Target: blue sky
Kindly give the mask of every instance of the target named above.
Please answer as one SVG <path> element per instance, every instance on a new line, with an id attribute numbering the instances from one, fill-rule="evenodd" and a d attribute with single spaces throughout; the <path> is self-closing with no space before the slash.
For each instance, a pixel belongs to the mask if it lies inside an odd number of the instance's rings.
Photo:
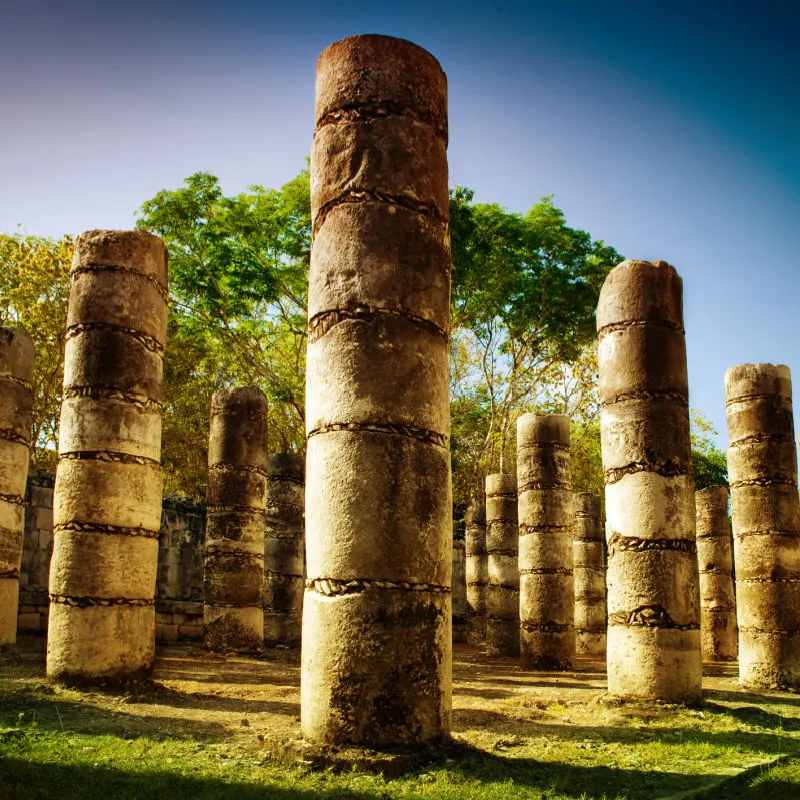
<path id="1" fill-rule="evenodd" d="M 751 360 L 787 363 L 800 381 L 800 13 L 788 2 L 545 2 L 304 2 L 127 2 L 30 0 L 6 10 L 0 32 L 0 230 L 56 236 L 92 228 L 132 227 L 135 208 L 161 188 L 175 188 L 190 173 L 203 169 L 218 175 L 226 192 L 234 193 L 253 183 L 277 187 L 298 173 L 311 146 L 315 60 L 325 45 L 350 34 L 376 32 L 405 37 L 429 49 L 441 62 L 450 79 L 450 183 L 472 186 L 477 198 L 522 211 L 550 192 L 571 224 L 607 241 L 628 257 L 669 260 L 684 278 L 691 403 L 713 420 L 725 445 L 723 378 L 726 367 Z"/>

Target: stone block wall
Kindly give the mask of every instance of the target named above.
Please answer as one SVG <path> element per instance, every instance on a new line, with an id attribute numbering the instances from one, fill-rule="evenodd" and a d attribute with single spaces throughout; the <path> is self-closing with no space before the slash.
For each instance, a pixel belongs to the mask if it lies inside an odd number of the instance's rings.
<path id="1" fill-rule="evenodd" d="M 159 549 L 156 594 L 156 640 L 166 642 L 203 640 L 203 578 L 204 544 L 206 516 L 205 505 L 175 495 L 165 495 L 163 499 Z"/>
<path id="2" fill-rule="evenodd" d="M 48 596 L 49 569 L 53 543 L 53 518 L 52 514 L 54 475 L 46 471 L 31 469 L 27 483 L 22 565 L 20 571 L 20 587 L 18 621 L 18 633 L 44 635 L 47 629 L 49 603 Z"/>
<path id="3" fill-rule="evenodd" d="M 203 635 L 203 573 L 205 518 L 205 506 L 178 496 L 165 495 L 163 499 L 159 549 L 156 594 L 156 640 L 166 642 L 201 640 Z M 48 594 L 48 581 L 53 542 L 53 518 L 52 514 L 54 474 L 39 470 L 31 470 L 27 486 L 22 566 L 20 573 L 20 590 L 18 633 L 46 635 L 49 607 Z"/>

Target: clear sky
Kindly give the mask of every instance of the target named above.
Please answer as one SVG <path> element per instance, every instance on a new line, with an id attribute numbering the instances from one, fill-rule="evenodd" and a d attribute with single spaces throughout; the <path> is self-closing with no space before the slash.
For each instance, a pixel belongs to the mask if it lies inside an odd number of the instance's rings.
<path id="1" fill-rule="evenodd" d="M 277 187 L 298 173 L 311 146 L 315 60 L 330 42 L 357 33 L 382 33 L 407 38 L 429 49 L 441 62 L 450 79 L 450 183 L 473 187 L 477 199 L 523 211 L 550 192 L 571 223 L 610 243 L 628 257 L 668 260 L 684 278 L 691 403 L 714 421 L 725 445 L 723 378 L 726 367 L 751 360 L 787 363 L 800 381 L 800 5 L 784 0 L 655 3 L 590 0 L 530 2 L 325 2 L 163 1 L 27 0 L 4 9 L 0 39 L 0 230 L 55 236 L 95 228 L 132 228 L 135 210 L 161 188 L 176 188 L 187 175 L 202 169 L 218 175 L 227 194 L 255 183 Z"/>

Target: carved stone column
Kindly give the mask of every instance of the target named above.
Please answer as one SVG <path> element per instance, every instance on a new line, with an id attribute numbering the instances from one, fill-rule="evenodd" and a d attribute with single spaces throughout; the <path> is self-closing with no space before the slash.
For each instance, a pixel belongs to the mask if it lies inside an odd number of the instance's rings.
<path id="1" fill-rule="evenodd" d="M 519 656 L 519 633 L 520 615 L 518 549 L 519 543 L 518 520 L 517 485 L 516 475 L 499 473 L 487 476 L 486 481 L 486 543 L 488 574 L 488 582 L 486 588 L 486 653 L 491 656 Z"/>
<path id="2" fill-rule="evenodd" d="M 602 288 L 598 308 L 602 456 L 605 476 L 608 549 L 608 632 L 607 647 L 608 687 L 611 694 L 671 702 L 694 703 L 701 699 L 701 653 L 698 573 L 695 537 L 694 487 L 691 468 L 685 340 L 682 313 L 682 282 L 674 268 L 664 262 L 624 261 L 611 272 Z"/>
<path id="3" fill-rule="evenodd" d="M 161 435 L 162 366 L 167 324 L 167 250 L 158 238 L 143 231 L 90 231 L 77 237 L 71 277 L 57 475 L 54 496 L 54 545 L 49 581 L 50 603 L 47 661 L 48 676 L 57 680 L 95 682 L 125 682 L 148 676 L 155 653 L 155 591 L 162 494 L 160 461 Z"/>
<path id="4" fill-rule="evenodd" d="M 606 650 L 606 573 L 604 545 L 604 527 L 601 515 L 601 499 L 590 493 L 575 493 L 574 497 L 573 551 L 574 565 L 576 654 L 605 658 Z"/>
<path id="5" fill-rule="evenodd" d="M 486 549 L 486 514 L 485 503 L 471 505 L 466 511 L 466 539 L 465 543 L 468 616 L 467 625 L 467 640 L 472 643 L 484 642 L 486 635 L 486 588 L 488 581 L 488 563 Z"/>
<path id="6" fill-rule="evenodd" d="M 34 348 L 32 340 L 23 328 L 0 328 L 0 649 L 13 647 L 16 642 L 20 569 L 22 562 L 26 487 L 30 457 L 33 396 Z"/>
<path id="7" fill-rule="evenodd" d="M 728 369 L 725 378 L 728 434 L 730 442 L 728 456 L 736 577 L 736 602 L 739 633 L 739 675 L 743 684 L 751 688 L 800 687 L 800 503 L 797 486 L 797 463 L 791 395 L 791 376 L 788 366 L 767 364 L 745 364 Z"/>
<path id="8" fill-rule="evenodd" d="M 738 649 L 738 634 L 736 622 L 731 525 L 728 515 L 728 502 L 729 494 L 727 486 L 717 486 L 696 491 L 696 519 L 698 558 L 700 577 L 702 649 L 704 661 L 717 661 L 736 660 Z"/>
<path id="9" fill-rule="evenodd" d="M 453 544 L 452 604 L 453 612 L 453 642 L 467 642 L 467 627 L 468 611 L 466 589 L 465 542 L 461 539 L 454 539 Z"/>
<path id="10" fill-rule="evenodd" d="M 246 653 L 260 651 L 264 641 L 264 615 L 263 608 L 265 516 L 267 473 L 267 400 L 259 387 L 233 387 L 217 390 L 212 397 L 209 448 L 209 476 L 207 494 L 207 518 L 204 575 L 204 634 L 206 646 L 212 650 Z"/>
<path id="11" fill-rule="evenodd" d="M 264 643 L 269 646 L 282 645 L 293 647 L 300 644 L 305 573 L 305 532 L 304 511 L 305 489 L 305 460 L 303 455 L 281 454 L 270 454 L 267 481 L 267 503 L 264 569 L 265 573 L 264 602 Z"/>
<path id="12" fill-rule="evenodd" d="M 569 445 L 570 423 L 569 416 L 525 414 L 517 422 L 517 474 L 519 506 L 520 653 L 524 664 L 540 669 L 571 669 L 575 653 L 573 557 L 572 546 L 572 500 Z"/>
<path id="13" fill-rule="evenodd" d="M 301 713 L 303 734 L 319 742 L 363 744 L 374 747 L 421 743 L 446 735 L 450 727 L 451 638 L 452 506 L 450 483 L 448 363 L 450 261 L 448 223 L 446 78 L 435 58 L 410 42 L 383 36 L 359 36 L 335 43 L 323 52 L 317 64 L 316 121 L 311 160 L 313 240 L 309 285 L 309 338 L 307 362 L 307 580 L 303 616 Z"/>

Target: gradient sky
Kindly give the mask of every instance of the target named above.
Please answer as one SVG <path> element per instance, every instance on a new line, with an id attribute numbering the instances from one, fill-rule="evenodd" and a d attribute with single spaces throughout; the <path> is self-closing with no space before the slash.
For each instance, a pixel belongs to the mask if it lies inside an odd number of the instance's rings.
<path id="1" fill-rule="evenodd" d="M 523 211 L 550 192 L 571 223 L 610 243 L 628 257 L 668 260 L 684 279 L 691 404 L 713 419 L 725 447 L 723 376 L 727 367 L 752 360 L 785 363 L 800 377 L 800 9 L 791 2 L 543 2 L 327 2 L 125 2 L 30 0 L 5 9 L 0 34 L 0 231 L 55 236 L 96 228 L 130 228 L 140 203 L 199 169 L 218 175 L 227 194 L 250 185 L 281 186 L 303 167 L 313 129 L 314 66 L 318 53 L 334 40 L 358 33 L 382 33 L 407 38 L 429 49 L 441 62 L 449 78 L 451 183 L 473 187 L 477 199 Z"/>

